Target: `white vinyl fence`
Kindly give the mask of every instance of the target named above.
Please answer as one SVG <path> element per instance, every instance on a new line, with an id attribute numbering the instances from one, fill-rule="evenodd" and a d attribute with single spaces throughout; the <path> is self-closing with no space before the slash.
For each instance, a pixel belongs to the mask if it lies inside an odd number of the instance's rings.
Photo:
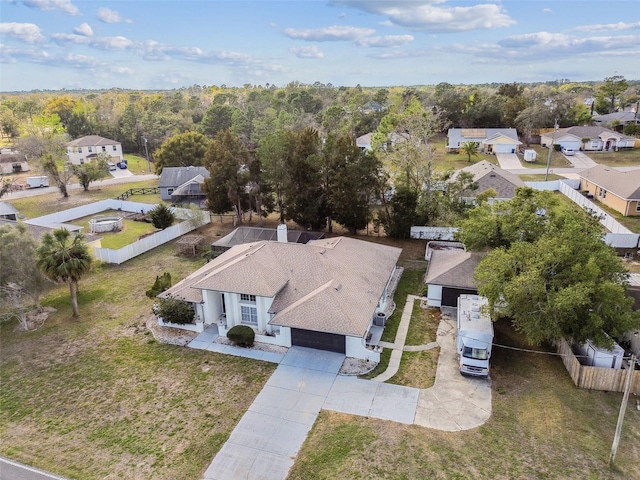
<path id="1" fill-rule="evenodd" d="M 180 223 L 155 233 L 122 248 L 117 250 L 102 248 L 94 248 L 94 254 L 96 258 L 107 263 L 120 264 L 150 250 L 174 239 L 210 222 L 210 216 L 207 211 L 175 208 L 172 210 L 177 218 L 184 220 Z M 113 199 L 105 200 L 25 221 L 25 223 L 47 227 L 58 227 L 75 219 L 92 215 L 111 209 L 125 212 L 138 213 L 146 213 L 156 205 Z"/>

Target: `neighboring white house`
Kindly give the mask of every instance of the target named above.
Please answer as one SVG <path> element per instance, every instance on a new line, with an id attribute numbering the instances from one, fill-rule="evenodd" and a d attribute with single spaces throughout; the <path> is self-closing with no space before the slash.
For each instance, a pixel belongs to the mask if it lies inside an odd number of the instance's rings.
<path id="1" fill-rule="evenodd" d="M 541 145 L 545 147 L 552 144 L 560 145 L 564 149 L 568 149 L 588 151 L 611 151 L 618 150 L 622 148 L 633 148 L 636 139 L 600 126 L 575 126 L 541 134 Z"/>
<path id="2" fill-rule="evenodd" d="M 261 241 L 234 246 L 168 290 L 160 294 L 159 298 L 178 298 L 193 304 L 196 314 L 196 323 L 217 324 L 220 335 L 225 335 L 234 325 L 248 325 L 256 331 L 256 340 L 288 347 L 295 345 L 344 353 L 350 357 L 379 361 L 380 351 L 367 345 L 367 338 L 376 315 L 387 308 L 387 293 L 401 249 L 344 237 L 310 241 L 307 245 L 282 241 Z"/>
<path id="3" fill-rule="evenodd" d="M 450 128 L 448 131 L 447 152 L 458 151 L 466 142 L 472 142 L 476 144 L 478 149 L 486 153 L 515 153 L 521 143 L 518 139 L 516 128 Z"/>
<path id="4" fill-rule="evenodd" d="M 105 153 L 109 155 L 108 162 L 118 163 L 124 160 L 121 143 L 116 141 L 112 140 L 96 135 L 91 135 L 76 139 L 67 143 L 67 154 L 69 162 L 76 165 L 80 165 L 91 161 L 96 158 L 98 154 Z"/>

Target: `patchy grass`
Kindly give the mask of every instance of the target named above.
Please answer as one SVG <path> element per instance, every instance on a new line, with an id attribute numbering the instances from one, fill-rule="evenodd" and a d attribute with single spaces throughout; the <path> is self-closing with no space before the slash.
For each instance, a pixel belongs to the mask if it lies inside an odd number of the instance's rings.
<path id="1" fill-rule="evenodd" d="M 148 163 L 146 158 L 142 156 L 131 154 L 125 154 L 124 156 L 127 161 L 127 166 L 130 171 L 136 175 L 143 174 L 154 173 L 154 165 Z"/>
<path id="2" fill-rule="evenodd" d="M 77 190 L 71 190 L 67 198 L 62 197 L 59 193 L 12 199 L 8 201 L 27 219 L 30 219 L 75 207 L 106 199 L 114 198 L 120 195 L 130 188 L 148 188 L 157 186 L 157 180 L 144 181 L 118 185 L 90 186 L 89 191 Z M 151 195 L 134 195 L 127 200 L 149 203 L 157 203 L 161 200 L 159 194 Z"/>
<path id="3" fill-rule="evenodd" d="M 549 149 L 545 147 L 541 147 L 540 145 L 531 145 L 530 147 L 526 147 L 526 149 L 530 149 L 536 151 L 537 154 L 535 162 L 525 162 L 523 155 L 518 154 L 518 155 L 524 168 L 546 168 L 549 157 Z M 571 168 L 572 164 L 559 152 L 552 149 L 550 163 L 549 162 L 550 169 L 557 168 Z"/>
<path id="4" fill-rule="evenodd" d="M 394 384 L 422 389 L 428 388 L 434 385 L 440 349 L 439 347 L 430 350 L 414 352 L 403 351 L 400 366 L 398 372 L 387 382 Z"/>
<path id="5" fill-rule="evenodd" d="M 419 301 L 415 301 L 411 321 L 409 327 L 406 340 L 406 345 L 413 346 L 424 345 L 436 341 L 436 335 L 438 327 L 440 323 L 441 313 L 439 309 L 434 307 L 422 308 Z"/>
<path id="6" fill-rule="evenodd" d="M 530 181 L 545 181 L 546 174 L 523 174 L 519 175 L 520 179 L 525 182 Z M 565 178 L 565 177 L 551 173 L 547 176 L 546 180 L 552 181 L 553 180 L 559 180 Z"/>
<path id="7" fill-rule="evenodd" d="M 432 144 L 434 146 L 433 159 L 432 161 L 434 170 L 441 172 L 461 169 L 484 160 L 497 165 L 498 163 L 496 157 L 493 155 L 486 155 L 479 152 L 476 156 L 472 156 L 469 162 L 467 155 L 460 153 L 446 153 L 446 134 L 441 134 L 435 138 Z"/>
<path id="8" fill-rule="evenodd" d="M 604 210 L 616 220 L 631 231 L 636 233 L 640 233 L 640 216 L 625 216 L 620 213 L 607 205 L 599 201 L 597 195 L 593 201 L 596 205 Z"/>
<path id="9" fill-rule="evenodd" d="M 483 426 L 464 432 L 445 432 L 380 420 L 322 411 L 299 454 L 288 480 L 345 478 L 356 479 L 384 478 L 389 480 L 422 479 L 503 479 L 524 478 L 547 479 L 628 479 L 640 477 L 640 414 L 633 405 L 629 406 L 614 469 L 609 469 L 608 460 L 622 394 L 581 390 L 575 388 L 559 357 L 495 348 L 492 360 L 493 415 Z M 497 343 L 521 346 L 521 339 L 508 325 L 497 324 Z M 365 451 L 352 443 L 352 438 L 365 438 L 369 443 Z M 336 435 L 338 429 L 350 435 Z"/>
<path id="10" fill-rule="evenodd" d="M 174 256 L 172 244 L 167 244 L 119 266 L 99 265 L 80 282 L 79 302 L 81 317 L 78 321 L 72 318 L 67 286 L 53 287 L 43 300 L 43 305 L 56 307 L 58 311 L 39 331 L 24 333 L 14 332 L 11 324 L 1 324 L 0 377 L 3 386 L 0 392 L 0 454 L 72 478 L 94 479 L 107 478 L 152 478 L 156 479 L 199 478 L 274 369 L 271 364 L 156 343 L 145 326 L 152 303 L 144 294 L 159 274 L 169 270 L 175 282 L 202 265 L 203 261 Z"/>
<path id="11" fill-rule="evenodd" d="M 587 151 L 583 152 L 597 163 L 614 167 L 631 166 L 635 166 L 640 167 L 640 149 L 632 149 L 628 150 L 623 150 L 616 152 L 591 152 Z"/>

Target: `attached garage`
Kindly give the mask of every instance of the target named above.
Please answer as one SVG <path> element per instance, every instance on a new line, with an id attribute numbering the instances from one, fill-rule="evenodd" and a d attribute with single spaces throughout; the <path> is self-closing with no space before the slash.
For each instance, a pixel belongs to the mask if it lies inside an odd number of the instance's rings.
<path id="1" fill-rule="evenodd" d="M 346 349 L 345 336 L 337 334 L 300 329 L 292 328 L 291 331 L 291 344 L 295 346 L 299 346 L 341 353 L 346 353 Z"/>

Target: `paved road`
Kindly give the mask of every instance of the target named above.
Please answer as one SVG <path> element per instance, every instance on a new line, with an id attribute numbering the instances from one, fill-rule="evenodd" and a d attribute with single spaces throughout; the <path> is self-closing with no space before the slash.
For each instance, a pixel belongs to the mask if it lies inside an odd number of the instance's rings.
<path id="1" fill-rule="evenodd" d="M 128 174 L 123 173 L 113 178 L 92 182 L 89 187 L 90 190 L 102 186 L 123 184 L 156 179 L 160 178 L 154 174 L 134 175 L 127 170 L 125 172 L 129 172 Z M 3 200 L 8 200 L 35 196 L 53 193 L 59 193 L 59 189 L 56 187 L 46 187 L 44 188 L 34 188 L 10 193 L 3 196 Z M 75 183 L 67 186 L 68 191 L 79 190 L 83 188 L 81 184 Z"/>
<path id="2" fill-rule="evenodd" d="M 62 477 L 45 472 L 2 457 L 0 457 L 0 480 L 66 480 Z"/>

